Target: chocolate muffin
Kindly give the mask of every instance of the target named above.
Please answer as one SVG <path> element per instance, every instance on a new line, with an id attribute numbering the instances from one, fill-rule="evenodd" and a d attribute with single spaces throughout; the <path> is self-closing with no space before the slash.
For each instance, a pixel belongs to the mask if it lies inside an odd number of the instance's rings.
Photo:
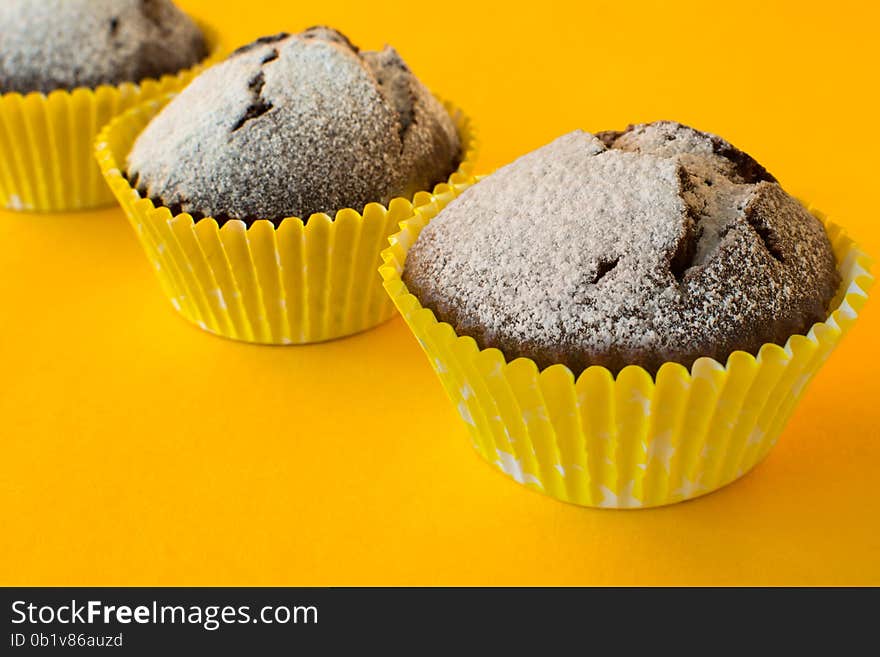
<path id="1" fill-rule="evenodd" d="M 204 36 L 196 25 L 169 0 L 4 0 L 0 6 L 0 92 L 41 92 L 47 94 L 56 89 L 93 88 L 103 84 L 113 85 L 171 74 L 193 66 L 207 56 L 208 49 Z"/>
<path id="2" fill-rule="evenodd" d="M 393 48 L 376 52 L 362 52 L 338 31 L 318 26 L 296 35 L 280 34 L 258 40 L 237 50 L 225 61 L 203 72 L 153 119 L 134 144 L 127 161 L 128 179 L 142 194 L 177 211 L 185 211 L 197 218 L 211 215 L 221 223 L 229 219 L 278 221 L 289 216 L 307 217 L 314 212 L 330 213 L 349 207 L 359 211 L 370 202 L 388 203 L 395 196 L 409 196 L 445 180 L 457 167 L 461 149 L 455 124 L 446 110 L 416 78 Z"/>
<path id="3" fill-rule="evenodd" d="M 421 303 L 462 335 L 472 336 L 482 348 L 497 347 L 509 358 L 530 357 L 542 368 L 560 362 L 577 374 L 590 365 L 603 365 L 615 373 L 630 363 L 654 373 L 669 360 L 689 367 L 697 357 L 710 356 L 723 363 L 735 349 L 755 354 L 764 343 L 784 344 L 791 335 L 808 331 L 813 323 L 824 320 L 840 280 L 831 246 L 821 223 L 781 188 L 775 179 L 756 161 L 721 138 L 674 122 L 662 121 L 594 135 L 576 131 L 514 161 L 465 191 L 428 224 L 408 253 L 402 280 Z"/>

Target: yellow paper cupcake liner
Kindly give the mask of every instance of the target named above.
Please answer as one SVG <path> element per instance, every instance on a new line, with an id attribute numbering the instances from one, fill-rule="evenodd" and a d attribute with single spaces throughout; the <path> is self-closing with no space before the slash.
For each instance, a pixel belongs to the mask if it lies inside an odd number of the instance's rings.
<path id="1" fill-rule="evenodd" d="M 764 458 L 776 442 L 798 399 L 811 379 L 858 316 L 873 280 L 867 256 L 835 225 L 814 209 L 810 211 L 825 224 L 843 281 L 827 321 L 815 324 L 806 335 L 793 335 L 784 347 L 765 343 L 756 357 L 741 351 L 734 352 L 724 365 L 710 358 L 697 359 L 690 371 L 676 363 L 664 363 L 654 379 L 643 367 L 626 366 L 615 378 L 605 367 L 591 366 L 577 378 L 561 363 L 540 371 L 534 361 L 522 357 L 508 363 L 499 349 L 479 349 L 473 338 L 458 336 L 449 324 L 440 322 L 407 289 L 401 278 L 407 253 L 422 229 L 449 199 L 428 199 L 405 221 L 384 252 L 381 270 L 386 290 L 422 346 L 471 435 L 474 447 L 485 459 L 518 482 L 563 501 L 588 506 L 619 508 L 649 507 L 673 503 L 711 492 L 742 476 Z"/>
<path id="2" fill-rule="evenodd" d="M 136 84 L 102 85 L 94 89 L 56 90 L 47 95 L 37 92 L 27 94 L 7 93 L 0 96 L 0 206 L 8 209 L 45 212 L 79 210 L 113 204 L 113 195 L 103 179 L 93 157 L 93 144 L 98 131 L 115 116 L 140 103 L 182 89 L 202 69 L 218 60 L 221 55 L 220 41 L 209 27 L 200 25 L 211 49 L 210 57 L 194 67 L 156 79 L 146 79 Z"/>
<path id="3" fill-rule="evenodd" d="M 325 214 L 313 214 L 306 222 L 294 217 L 284 219 L 277 228 L 267 220 L 254 221 L 248 229 L 243 221 L 229 220 L 220 228 L 212 217 L 195 222 L 187 212 L 173 216 L 168 207 L 157 207 L 133 188 L 119 169 L 140 131 L 170 98 L 147 102 L 118 117 L 99 134 L 95 147 L 99 167 L 136 232 L 170 302 L 185 318 L 210 332 L 233 339 L 266 344 L 300 344 L 322 341 L 357 333 L 389 320 L 395 308 L 384 292 L 377 270 L 389 236 L 398 230 L 398 223 L 412 214 L 413 203 L 422 204 L 436 196 L 444 197 L 450 188 L 470 183 L 478 146 L 469 119 L 451 104 L 445 104 L 459 131 L 463 150 L 462 163 L 447 183 L 415 195 L 413 201 L 398 197 L 385 206 L 373 202 L 360 213 L 350 209 L 339 210 L 333 219 Z"/>

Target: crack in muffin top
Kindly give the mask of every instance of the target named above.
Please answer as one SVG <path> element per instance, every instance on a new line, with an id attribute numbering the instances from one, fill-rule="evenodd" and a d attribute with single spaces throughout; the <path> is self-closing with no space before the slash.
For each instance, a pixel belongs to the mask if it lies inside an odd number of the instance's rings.
<path id="1" fill-rule="evenodd" d="M 457 167 L 461 146 L 454 122 L 442 105 L 415 77 L 394 49 L 388 47 L 378 52 L 362 52 L 342 34 L 329 28 L 315 27 L 296 35 L 282 34 L 262 38 L 237 50 L 225 61 L 203 72 L 153 119 L 134 144 L 127 161 L 129 180 L 145 195 L 177 211 L 186 211 L 198 218 L 209 215 L 221 222 L 229 219 L 278 221 L 291 215 L 306 219 L 315 212 L 333 213 L 348 206 L 359 211 L 370 202 L 388 203 L 394 196 L 409 196 L 445 180 Z"/>
<path id="2" fill-rule="evenodd" d="M 196 64 L 207 56 L 208 48 L 203 35 L 195 23 L 169 0 L 3 0 L 0 4 L 0 93 L 37 91 L 47 94 L 56 89 L 94 88 L 102 84 L 138 83 L 146 78 L 158 78 L 166 74 L 173 74 Z"/>
<path id="3" fill-rule="evenodd" d="M 654 373 L 667 360 L 690 366 L 697 357 L 709 356 L 723 363 L 731 352 L 739 349 L 755 354 L 764 342 L 784 343 L 791 334 L 806 332 L 814 322 L 823 321 L 840 281 L 830 244 L 822 224 L 782 189 L 761 164 L 720 138 L 668 120 L 593 135 L 576 130 L 494 172 L 464 192 L 428 224 L 408 253 L 402 278 L 412 293 L 442 321 L 450 322 L 459 334 L 474 337 L 482 348 L 497 347 L 509 358 L 530 357 L 541 367 L 562 362 L 576 374 L 591 365 L 602 365 L 615 372 L 632 363 Z"/>

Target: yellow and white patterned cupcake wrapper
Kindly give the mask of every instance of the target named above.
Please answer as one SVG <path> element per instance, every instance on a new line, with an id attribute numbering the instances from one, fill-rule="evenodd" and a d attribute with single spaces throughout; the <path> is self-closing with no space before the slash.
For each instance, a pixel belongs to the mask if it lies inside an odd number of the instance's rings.
<path id="1" fill-rule="evenodd" d="M 678 502 L 713 491 L 737 479 L 763 459 L 775 443 L 805 387 L 858 316 L 873 280 L 867 256 L 835 225 L 815 210 L 810 211 L 825 223 L 843 281 L 827 321 L 815 324 L 805 336 L 793 335 L 784 346 L 764 344 L 756 357 L 741 351 L 733 352 L 725 365 L 706 357 L 696 361 L 690 371 L 676 363 L 665 363 L 654 378 L 643 368 L 629 365 L 614 377 L 608 369 L 594 365 L 575 378 L 567 367 L 557 364 L 540 371 L 533 360 L 522 358 L 507 362 L 499 349 L 479 349 L 473 338 L 458 336 L 449 324 L 440 322 L 407 289 L 400 277 L 408 251 L 422 229 L 449 199 L 433 199 L 415 209 L 383 253 L 382 274 L 386 290 L 422 346 L 471 435 L 476 449 L 484 458 L 518 482 L 563 501 L 589 506 L 617 508 L 650 507 Z"/>
<path id="2" fill-rule="evenodd" d="M 277 228 L 267 220 L 256 221 L 249 227 L 237 220 L 228 221 L 220 228 L 212 217 L 195 222 L 187 212 L 173 216 L 169 209 L 142 197 L 119 170 L 140 131 L 170 98 L 148 101 L 117 118 L 100 133 L 95 146 L 99 167 L 131 223 L 173 306 L 187 319 L 206 330 L 225 337 L 263 344 L 300 344 L 322 341 L 357 333 L 389 320 L 395 308 L 384 292 L 377 270 L 389 236 L 398 230 L 398 223 L 412 214 L 413 203 L 422 204 L 434 197 L 427 191 L 417 193 L 413 200 L 394 198 L 387 207 L 371 202 L 361 214 L 349 208 L 338 211 L 333 219 L 325 214 L 314 214 L 306 222 L 294 217 L 284 219 Z M 433 194 L 443 196 L 447 187 L 470 183 L 478 145 L 467 116 L 448 103 L 446 107 L 455 121 L 464 147 L 462 163 L 446 184 L 438 185 Z"/>
<path id="3" fill-rule="evenodd" d="M 207 59 L 194 67 L 157 79 L 146 79 L 136 84 L 102 85 L 94 89 L 56 90 L 47 95 L 35 92 L 26 95 L 7 93 L 0 96 L 0 207 L 15 210 L 50 212 L 93 208 L 113 204 L 113 196 L 94 161 L 93 146 L 96 134 L 115 116 L 140 103 L 182 89 L 203 68 L 217 61 L 221 55 L 220 41 L 210 28 L 200 25 L 212 50 Z"/>

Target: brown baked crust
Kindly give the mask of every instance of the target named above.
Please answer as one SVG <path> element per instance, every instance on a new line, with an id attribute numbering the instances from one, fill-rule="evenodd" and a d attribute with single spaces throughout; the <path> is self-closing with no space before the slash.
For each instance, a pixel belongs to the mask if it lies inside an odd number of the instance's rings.
<path id="1" fill-rule="evenodd" d="M 734 350 L 756 354 L 764 343 L 784 344 L 792 334 L 805 334 L 815 322 L 823 321 L 840 281 L 831 247 L 821 223 L 782 189 L 754 159 L 719 138 L 672 122 L 647 124 L 653 136 L 671 134 L 688 142 L 682 152 L 658 158 L 646 136 L 642 156 L 670 160 L 677 179 L 669 193 L 677 196 L 681 211 L 657 218 L 670 239 L 646 242 L 637 234 L 621 238 L 641 246 L 639 255 L 619 249 L 612 241 L 598 246 L 584 238 L 582 267 L 562 270 L 579 280 L 567 296 L 529 297 L 521 290 L 535 281 L 523 274 L 533 267 L 534 278 L 546 269 L 547 261 L 528 263 L 529 253 L 544 256 L 553 244 L 530 250 L 527 236 L 544 235 L 512 215 L 501 232 L 488 233 L 485 224 L 497 221 L 493 213 L 529 213 L 528 193 L 501 208 L 496 200 L 523 187 L 512 182 L 506 188 L 490 176 L 465 192 L 425 228 L 408 255 L 402 279 L 422 304 L 462 335 L 472 336 L 481 348 L 498 347 L 508 359 L 528 356 L 542 368 L 561 362 L 577 374 L 590 365 L 603 365 L 615 373 L 628 365 L 640 365 L 653 374 L 668 360 L 689 367 L 698 357 L 709 356 L 723 363 Z M 607 132 L 589 142 L 585 157 L 600 157 L 614 149 L 622 137 L 646 126 L 632 126 L 622 133 Z M 532 159 L 533 183 L 552 198 L 554 180 L 544 179 L 546 159 Z M 498 270 L 511 252 L 526 260 L 505 265 L 512 273 L 505 278 Z M 725 186 L 727 196 L 714 196 L 712 185 Z M 566 281 L 541 280 L 547 289 Z M 542 309 L 533 316 L 529 298 Z M 507 239 L 520 245 L 496 246 Z M 470 257 L 482 249 L 484 257 Z M 632 141 L 626 149 L 636 154 Z"/>
<path id="2" fill-rule="evenodd" d="M 345 207 L 361 211 L 371 202 L 387 204 L 395 197 L 411 198 L 417 191 L 432 189 L 457 169 L 463 152 L 454 119 L 389 46 L 379 52 L 361 51 L 337 30 L 316 26 L 296 35 L 281 34 L 259 39 L 201 74 L 153 118 L 135 142 L 125 161 L 130 183 L 144 196 L 197 219 L 208 215 L 223 223 L 233 218 L 249 224 L 261 218 L 277 223 L 290 216 L 306 220 L 314 213 L 334 214 Z"/>
<path id="3" fill-rule="evenodd" d="M 175 74 L 200 62 L 208 55 L 208 44 L 199 27 L 170 0 L 63 0 L 41 1 L 5 0 L 0 11 L 0 31 L 4 32 L 0 50 L 0 93 L 49 93 L 57 89 L 72 90 L 79 87 L 96 88 L 101 85 L 115 85 L 127 82 L 138 83 L 148 78 L 157 79 L 169 74 Z"/>

